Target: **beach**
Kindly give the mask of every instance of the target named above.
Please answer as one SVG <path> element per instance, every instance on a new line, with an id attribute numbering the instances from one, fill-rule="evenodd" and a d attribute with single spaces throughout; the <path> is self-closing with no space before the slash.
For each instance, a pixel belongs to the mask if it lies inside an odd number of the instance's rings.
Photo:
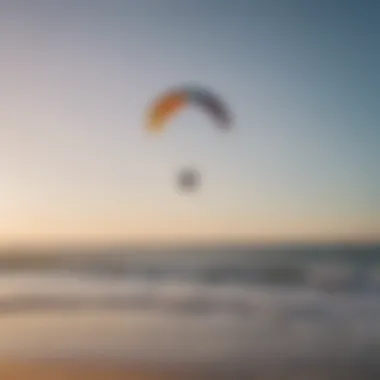
<path id="1" fill-rule="evenodd" d="M 259 251 L 206 253 L 202 252 L 150 253 L 139 252 L 139 256 L 128 252 L 115 256 L 107 252 L 97 258 L 61 255 L 48 264 L 42 259 L 33 261 L 33 266 L 22 260 L 17 263 L 4 258 L 0 286 L 0 379 L 142 379 L 306 379 L 380 379 L 380 300 L 378 290 L 378 251 L 366 253 L 363 249 L 354 254 L 341 250 L 323 255 L 319 251 L 304 249 L 295 256 L 286 250 L 272 253 Z"/>
<path id="2" fill-rule="evenodd" d="M 354 380 L 358 379 L 369 380 L 379 379 L 380 373 L 379 369 L 369 368 L 338 367 L 329 369 L 313 367 L 309 368 L 296 368 L 285 370 L 278 370 L 275 366 L 271 369 L 258 371 L 248 370 L 233 370 L 229 369 L 219 370 L 188 368 L 147 367 L 126 366 L 119 363 L 82 361 L 52 361 L 0 360 L 0 379 L 5 380 L 86 380 L 165 380 L 212 380 L 216 379 L 227 380 L 239 379 L 246 380 L 299 380 L 303 379 L 318 380 Z"/>
<path id="3" fill-rule="evenodd" d="M 3 380 L 50 380 L 54 379 L 59 380 L 84 380 L 88 379 L 95 380 L 111 379 L 116 380 L 148 380 L 175 379 L 178 373 L 174 373 L 167 370 L 159 370 L 129 369 L 120 365 L 112 364 L 114 365 L 107 364 L 99 365 L 99 363 L 83 362 L 53 362 L 47 361 L 43 362 L 23 361 L 11 361 L 0 361 L 0 378 Z M 189 379 L 191 378 L 181 374 L 181 379 Z"/>

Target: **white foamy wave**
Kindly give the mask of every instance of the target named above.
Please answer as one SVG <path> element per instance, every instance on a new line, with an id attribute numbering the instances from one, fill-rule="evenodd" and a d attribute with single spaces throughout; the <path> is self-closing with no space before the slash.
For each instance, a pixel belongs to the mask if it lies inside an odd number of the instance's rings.
<path id="1" fill-rule="evenodd" d="M 376 351 L 374 355 L 380 354 L 376 349 L 380 344 L 380 298 L 374 295 L 350 294 L 333 295 L 302 287 L 292 289 L 266 286 L 229 284 L 216 285 L 180 280 L 143 281 L 138 278 L 126 280 L 97 280 L 93 278 L 62 275 L 27 275 L 15 274 L 0 277 L 0 330 L 4 344 L 0 343 L 0 352 L 41 352 L 41 355 L 94 355 L 124 357 L 131 359 L 148 358 L 155 360 L 182 360 L 251 361 L 253 357 L 291 358 L 296 357 L 328 359 L 332 357 L 359 357 L 371 347 Z M 48 342 L 39 338 L 41 333 L 53 337 Z M 106 317 L 104 312 L 118 312 L 117 317 Z M 76 312 L 67 314 L 53 313 L 62 309 Z M 31 315 L 30 311 L 38 311 L 38 318 Z M 90 311 L 85 320 L 81 313 Z M 12 326 L 10 334 L 7 326 Z M 73 323 L 76 314 L 79 318 Z"/>
<path id="2" fill-rule="evenodd" d="M 98 280 L 86 277 L 75 277 L 64 275 L 30 275 L 15 274 L 3 276 L 0 280 L 0 311 L 11 311 L 13 305 L 14 309 L 26 311 L 34 307 L 39 308 L 80 307 L 87 307 L 154 308 L 169 311 L 204 312 L 228 312 L 251 315 L 266 312 L 288 318 L 318 319 L 330 317 L 337 313 L 346 313 L 351 316 L 368 312 L 373 316 L 380 312 L 380 299 L 377 295 L 363 294 L 358 295 L 350 294 L 332 296 L 327 293 L 305 287 L 291 288 L 275 288 L 262 285 L 252 285 L 232 284 L 212 285 L 198 282 L 174 280 L 147 281 L 137 277 L 124 280 Z"/>

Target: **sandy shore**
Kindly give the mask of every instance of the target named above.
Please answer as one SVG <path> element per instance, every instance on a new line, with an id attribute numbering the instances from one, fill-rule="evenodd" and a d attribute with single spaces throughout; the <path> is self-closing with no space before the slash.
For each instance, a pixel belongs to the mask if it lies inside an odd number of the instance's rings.
<path id="1" fill-rule="evenodd" d="M 119 364 L 104 364 L 84 362 L 68 361 L 20 361 L 11 360 L 7 361 L 0 361 L 0 380 L 44 380 L 84 380 L 88 379 L 95 380 L 141 380 L 180 379 L 190 379 L 193 378 L 177 372 L 160 369 L 126 368 Z"/>
<path id="2" fill-rule="evenodd" d="M 249 371 L 240 371 L 224 369 L 214 370 L 216 369 L 189 367 L 169 367 L 149 366 L 129 366 L 118 363 L 106 361 L 94 362 L 74 360 L 0 360 L 0 380 L 7 380 L 91 380 L 179 380 L 211 380 L 215 379 L 226 380 L 239 379 L 244 380 L 261 378 Z M 265 380 L 268 380 L 265 375 Z"/>
<path id="3" fill-rule="evenodd" d="M 219 379 L 224 380 L 229 379 L 256 379 L 257 377 L 252 374 L 245 371 L 225 370 L 218 370 L 206 368 L 186 367 L 182 366 L 178 367 L 148 366 L 130 366 L 105 360 L 94 362 L 79 360 L 10 360 L 0 360 L 0 380 L 87 380 L 162 380 L 204 380 Z"/>
<path id="4" fill-rule="evenodd" d="M 360 369 L 338 368 L 326 370 L 320 368 L 294 368 L 290 372 L 280 370 L 274 365 L 270 371 L 236 371 L 224 370 L 215 372 L 204 369 L 168 368 L 157 368 L 149 367 L 132 368 L 118 363 L 103 362 L 67 361 L 59 361 L 47 360 L 43 361 L 11 360 L 0 360 L 0 380 L 87 380 L 164 380 L 228 380 L 236 379 L 243 380 L 299 380 L 303 379 L 314 380 L 352 380 L 360 378 L 364 380 L 374 380 L 380 378 L 380 369 L 365 367 Z"/>

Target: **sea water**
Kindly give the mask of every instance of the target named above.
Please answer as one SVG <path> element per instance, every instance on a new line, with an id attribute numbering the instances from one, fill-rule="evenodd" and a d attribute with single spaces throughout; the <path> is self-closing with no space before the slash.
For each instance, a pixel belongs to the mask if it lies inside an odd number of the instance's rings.
<path id="1" fill-rule="evenodd" d="M 363 368 L 380 364 L 380 246 L 333 245 L 329 246 L 298 246 L 265 246 L 177 249 L 123 249 L 81 253 L 51 253 L 39 258 L 18 261 L 11 257 L 0 259 L 0 355 L 7 357 L 111 359 L 127 362 L 258 367 L 318 365 L 359 365 Z"/>

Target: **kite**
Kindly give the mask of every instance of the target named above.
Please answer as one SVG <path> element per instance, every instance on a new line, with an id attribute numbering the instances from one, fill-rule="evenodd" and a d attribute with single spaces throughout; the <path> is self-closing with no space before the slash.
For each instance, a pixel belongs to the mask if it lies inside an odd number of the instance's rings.
<path id="1" fill-rule="evenodd" d="M 162 132 L 165 128 L 167 122 L 182 109 L 186 106 L 191 105 L 195 105 L 200 107 L 212 117 L 217 127 L 222 130 L 226 130 L 230 129 L 231 123 L 231 117 L 226 105 L 218 96 L 209 90 L 199 86 L 184 86 L 172 89 L 171 89 L 158 96 L 151 106 L 148 111 L 147 129 L 151 132 Z"/>

